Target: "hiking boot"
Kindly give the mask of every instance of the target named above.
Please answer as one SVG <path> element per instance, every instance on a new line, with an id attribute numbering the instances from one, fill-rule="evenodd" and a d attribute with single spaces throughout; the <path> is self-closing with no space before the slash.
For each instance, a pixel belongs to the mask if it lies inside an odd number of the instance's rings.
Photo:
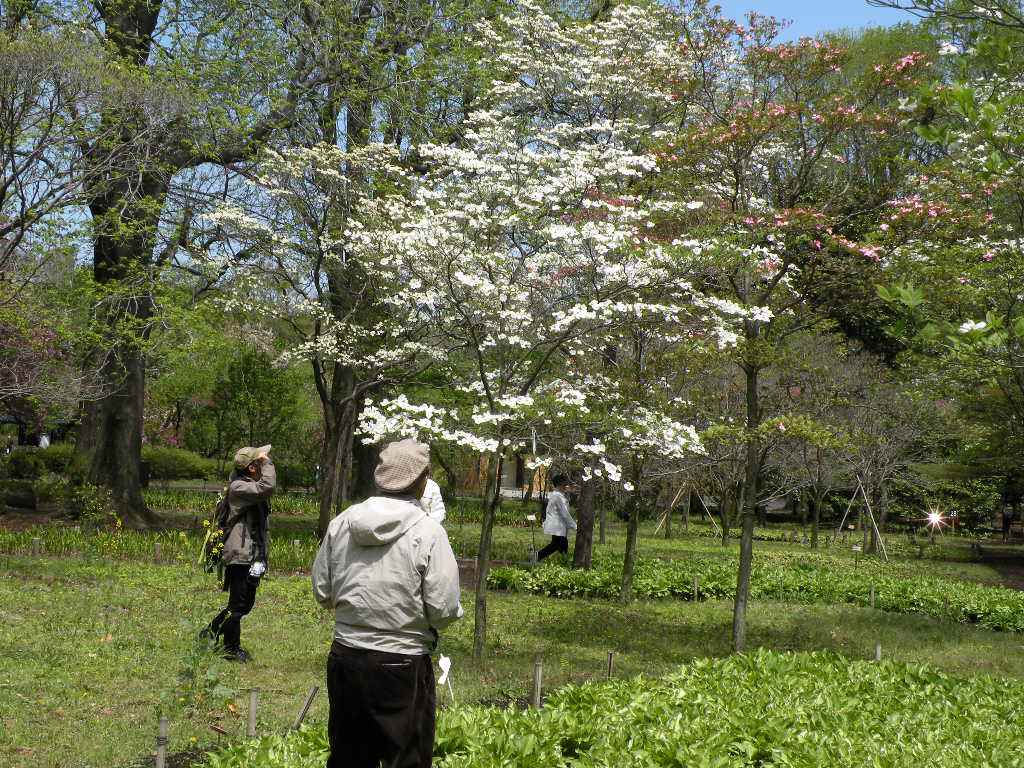
<path id="1" fill-rule="evenodd" d="M 206 625 L 198 634 L 198 639 L 202 642 L 204 642 L 211 646 L 217 645 L 220 641 L 220 633 L 214 629 L 212 625 Z"/>
<path id="2" fill-rule="evenodd" d="M 241 663 L 247 663 L 251 661 L 251 655 L 246 650 L 239 647 L 240 648 L 225 649 L 224 659 Z"/>

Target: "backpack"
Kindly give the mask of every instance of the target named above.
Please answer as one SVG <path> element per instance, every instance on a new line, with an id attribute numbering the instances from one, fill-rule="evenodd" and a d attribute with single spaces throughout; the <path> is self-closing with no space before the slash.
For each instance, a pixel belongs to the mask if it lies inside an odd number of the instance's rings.
<path id="1" fill-rule="evenodd" d="M 228 500 L 228 488 L 224 488 L 214 509 L 210 520 L 204 521 L 204 526 L 207 530 L 202 546 L 200 556 L 200 563 L 208 574 L 215 570 L 222 576 L 224 567 L 223 558 L 223 547 L 228 534 L 237 522 L 244 516 L 243 512 L 231 518 L 231 510 Z"/>

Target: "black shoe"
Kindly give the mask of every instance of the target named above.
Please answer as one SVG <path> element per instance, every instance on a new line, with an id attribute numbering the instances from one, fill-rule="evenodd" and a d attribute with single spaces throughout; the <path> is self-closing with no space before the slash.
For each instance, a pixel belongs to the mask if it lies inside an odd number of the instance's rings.
<path id="1" fill-rule="evenodd" d="M 214 629 L 212 625 L 206 625 L 198 634 L 198 639 L 203 642 L 207 643 L 209 645 L 214 646 L 220 642 L 220 633 Z"/>
<path id="2" fill-rule="evenodd" d="M 227 649 L 224 655 L 224 659 L 241 663 L 247 663 L 251 661 L 251 655 L 245 650 L 239 647 L 240 648 Z"/>

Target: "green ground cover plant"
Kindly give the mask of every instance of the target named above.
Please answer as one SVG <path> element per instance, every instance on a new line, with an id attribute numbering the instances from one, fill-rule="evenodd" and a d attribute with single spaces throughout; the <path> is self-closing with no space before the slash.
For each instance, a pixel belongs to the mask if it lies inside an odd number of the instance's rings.
<path id="1" fill-rule="evenodd" d="M 951 768 L 1024 766 L 1024 725 L 1020 721 L 1024 685 L 987 676 L 968 680 L 953 678 L 926 666 L 848 660 L 831 653 L 781 654 L 762 650 L 746 656 L 697 660 L 657 681 L 645 678 L 565 687 L 548 697 L 542 711 L 468 707 L 441 712 L 434 761 L 441 768 L 534 768 L 611 768 L 619 766 L 729 768 L 817 768 L 824 765 Z M 327 751 L 324 729 L 310 728 L 288 737 L 275 736 L 241 744 L 208 757 L 206 768 L 314 768 L 323 764 Z"/>
<path id="2" fill-rule="evenodd" d="M 331 617 L 312 602 L 307 576 L 288 576 L 273 567 L 243 628 L 243 643 L 254 652 L 255 662 L 242 668 L 195 648 L 195 633 L 226 600 L 215 579 L 189 563 L 154 564 L 130 559 L 0 556 L 0 757 L 0 765 L 22 768 L 125 768 L 150 764 L 159 713 L 171 717 L 171 752 L 227 746 L 244 738 L 248 688 L 261 689 L 259 734 L 280 733 L 290 724 L 311 685 L 323 685 L 323 667 L 332 631 Z M 615 676 L 657 678 L 694 659 L 730 654 L 731 602 L 648 601 L 627 605 L 596 599 L 555 600 L 545 596 L 505 592 L 493 594 L 489 607 L 494 637 L 486 660 L 472 661 L 472 621 L 457 622 L 443 638 L 443 649 L 454 661 L 453 681 L 458 703 L 521 704 L 528 698 L 534 654 L 540 652 L 545 660 L 545 692 L 605 676 L 607 652 L 615 651 Z M 882 643 L 885 658 L 907 662 L 929 660 L 946 672 L 963 676 L 989 674 L 1021 678 L 1020 636 L 913 615 L 889 614 L 853 606 L 754 603 L 749 610 L 751 646 L 780 650 L 831 650 L 851 658 L 871 658 L 876 640 Z M 306 722 L 320 729 L 327 715 L 321 691 Z M 472 605 L 472 593 L 466 593 L 462 605 Z"/>
<path id="3" fill-rule="evenodd" d="M 208 517 L 215 495 L 196 491 L 202 505 L 194 510 L 165 515 L 166 531 L 140 532 L 123 529 L 89 531 L 87 526 L 45 525 L 14 531 L 0 530 L 0 554 L 30 553 L 33 539 L 39 539 L 45 552 L 51 555 L 153 560 L 159 542 L 162 561 L 196 562 L 205 534 L 200 522 Z M 757 555 L 784 564 L 790 562 L 798 569 L 816 561 L 828 568 L 833 566 L 907 577 L 923 575 L 991 584 L 998 583 L 999 575 L 990 566 L 979 563 L 948 562 L 938 559 L 944 550 L 937 551 L 934 557 L 922 559 L 909 555 L 897 555 L 888 566 L 873 558 L 856 557 L 842 548 L 812 550 L 799 544 L 763 543 Z M 309 515 L 280 513 L 277 499 L 271 521 L 271 568 L 280 571 L 307 571 L 316 553 L 315 519 Z M 695 557 L 725 563 L 721 568 L 732 569 L 728 578 L 735 579 L 736 542 L 726 547 L 699 535 L 687 534 L 668 540 L 653 535 L 654 526 L 646 526 L 641 533 L 641 552 L 652 558 L 667 560 L 688 560 Z M 504 527 L 495 527 L 493 551 L 494 559 L 525 563 L 532 541 L 541 547 L 548 539 L 536 529 Z M 474 558 L 479 541 L 479 526 L 450 518 L 447 525 L 453 548 L 459 557 Z M 624 547 L 624 533 L 621 525 L 610 526 L 607 545 L 595 544 L 599 567 L 611 568 Z M 296 499 L 302 504 L 302 494 L 281 494 L 281 500 Z M 618 576 L 609 572 L 601 576 L 611 584 Z"/>
<path id="4" fill-rule="evenodd" d="M 797 558 L 761 553 L 755 558 L 751 590 L 751 599 L 789 602 L 868 605 L 873 587 L 877 609 L 897 613 L 921 613 L 946 620 L 978 624 L 994 630 L 1024 632 L 1024 593 L 1011 589 L 945 580 L 887 568 L 875 561 L 859 564 L 846 559 L 824 556 Z M 735 595 L 736 568 L 731 560 L 708 557 L 693 557 L 668 561 L 643 557 L 638 563 L 634 579 L 634 593 L 641 598 L 730 599 Z M 602 557 L 590 571 L 575 570 L 558 563 L 545 563 L 534 569 L 506 567 L 492 569 L 488 582 L 493 588 L 563 597 L 592 597 L 613 598 L 619 593 L 622 565 L 619 558 Z"/>

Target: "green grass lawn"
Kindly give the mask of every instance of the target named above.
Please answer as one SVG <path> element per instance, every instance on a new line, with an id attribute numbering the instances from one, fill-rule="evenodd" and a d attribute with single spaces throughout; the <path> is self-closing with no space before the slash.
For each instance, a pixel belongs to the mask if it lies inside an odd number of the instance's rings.
<path id="1" fill-rule="evenodd" d="M 331 632 L 331 618 L 312 603 L 305 577 L 277 575 L 267 580 L 244 630 L 244 642 L 257 657 L 249 667 L 234 666 L 201 649 L 191 638 L 226 599 L 212 579 L 184 563 L 158 565 L 115 559 L 0 556 L 0 726 L 0 764 L 16 766 L 130 766 L 152 753 L 159 712 L 171 717 L 171 751 L 222 745 L 244 736 L 247 689 L 261 689 L 260 733 L 284 730 L 296 713 L 309 686 L 319 684 Z M 459 702 L 507 703 L 527 697 L 534 653 L 544 654 L 546 687 L 553 689 L 566 683 L 604 677 L 608 651 L 615 651 L 615 676 L 662 675 L 689 659 L 729 654 L 731 603 L 648 602 L 625 606 L 599 600 L 558 600 L 532 595 L 493 594 L 490 605 L 490 657 L 480 665 L 470 661 L 472 621 L 470 614 L 446 636 L 444 648 L 454 661 L 453 679 Z M 871 658 L 877 639 L 887 659 L 928 662 L 959 675 L 986 673 L 1021 678 L 1024 636 L 853 607 L 754 604 L 749 614 L 751 646 L 782 650 L 832 649 L 852 658 Z M 309 717 L 315 725 L 326 718 L 326 700 L 320 696 Z M 464 594 L 464 606 L 471 615 L 472 597 Z"/>

